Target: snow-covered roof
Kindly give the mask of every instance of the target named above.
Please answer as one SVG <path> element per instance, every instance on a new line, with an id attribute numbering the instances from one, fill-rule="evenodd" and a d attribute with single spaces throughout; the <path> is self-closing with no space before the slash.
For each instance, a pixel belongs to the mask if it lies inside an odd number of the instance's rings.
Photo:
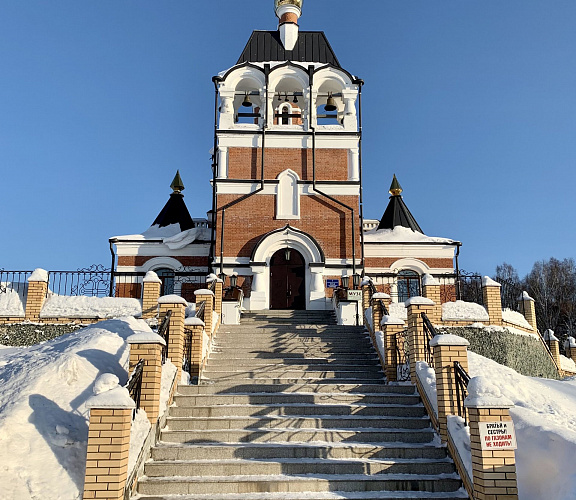
<path id="1" fill-rule="evenodd" d="M 377 229 L 364 232 L 364 240 L 366 244 L 375 243 L 405 243 L 428 244 L 441 244 L 454 245 L 459 243 L 458 241 L 446 238 L 428 236 L 424 234 L 402 226 L 397 226 L 393 229 Z"/>
<path id="2" fill-rule="evenodd" d="M 182 248 L 187 245 L 195 242 L 204 243 L 210 240 L 210 228 L 204 227 L 197 227 L 181 232 L 179 224 L 173 224 L 165 227 L 160 227 L 156 225 L 152 226 L 147 230 L 140 234 L 125 235 L 119 236 L 115 236 L 110 239 L 113 243 L 120 242 L 160 242 L 166 244 L 170 249 L 174 250 Z"/>

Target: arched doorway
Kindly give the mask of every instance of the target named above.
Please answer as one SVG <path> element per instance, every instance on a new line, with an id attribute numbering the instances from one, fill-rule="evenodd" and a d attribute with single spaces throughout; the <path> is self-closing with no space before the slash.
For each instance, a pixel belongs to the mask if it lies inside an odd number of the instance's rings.
<path id="1" fill-rule="evenodd" d="M 302 310 L 306 308 L 305 265 L 304 257 L 297 251 L 293 249 L 282 249 L 275 252 L 270 261 L 270 309 L 281 309 Z"/>

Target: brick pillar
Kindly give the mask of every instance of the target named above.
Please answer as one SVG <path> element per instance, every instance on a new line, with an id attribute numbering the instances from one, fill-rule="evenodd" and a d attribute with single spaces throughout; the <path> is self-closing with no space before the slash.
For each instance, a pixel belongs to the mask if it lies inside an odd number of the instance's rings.
<path id="1" fill-rule="evenodd" d="M 124 492 L 127 476 L 132 412 L 135 407 L 135 403 L 129 396 L 127 389 L 117 385 L 113 389 L 94 396 L 87 401 L 86 405 L 90 410 L 90 415 L 83 499 L 93 499 L 120 500 L 124 499 Z M 112 374 L 104 374 L 109 378 Z"/>
<path id="2" fill-rule="evenodd" d="M 383 313 L 379 300 L 372 300 L 372 330 L 374 333 L 380 330 L 380 324 L 383 314 Z"/>
<path id="3" fill-rule="evenodd" d="M 436 376 L 436 381 L 439 433 L 443 442 L 447 442 L 447 415 L 458 415 L 457 400 L 457 389 L 455 384 L 454 369 L 454 362 L 458 361 L 464 370 L 468 372 L 468 366 L 467 347 L 469 343 L 466 339 L 453 335 L 438 335 L 429 342 L 433 350 L 434 368 Z"/>
<path id="4" fill-rule="evenodd" d="M 423 292 L 423 296 L 431 300 L 435 303 L 435 307 L 431 311 L 429 317 L 433 324 L 439 324 L 442 320 L 442 312 L 441 291 L 440 282 L 429 274 L 425 274 L 422 278 Z"/>
<path id="5" fill-rule="evenodd" d="M 38 268 L 31 275 L 28 279 L 28 286 L 25 313 L 25 320 L 36 322 L 40 320 L 40 313 L 45 300 L 48 288 L 48 272 L 42 269 Z"/>
<path id="6" fill-rule="evenodd" d="M 564 344 L 566 352 L 566 355 L 576 363 L 576 339 L 572 336 L 568 337 Z"/>
<path id="7" fill-rule="evenodd" d="M 371 287 L 367 284 L 362 286 L 362 310 L 364 311 L 370 307 L 371 295 Z"/>
<path id="8" fill-rule="evenodd" d="M 158 314 L 158 299 L 160 295 L 161 286 L 162 282 L 155 272 L 149 270 L 143 280 L 142 309 L 142 316 L 144 319 L 153 318 Z"/>
<path id="9" fill-rule="evenodd" d="M 416 362 L 425 360 L 426 342 L 421 314 L 426 312 L 426 316 L 432 311 L 435 305 L 433 301 L 427 298 L 421 297 L 411 297 L 406 303 L 408 310 L 408 335 L 410 366 L 410 374 L 412 383 L 416 384 Z"/>
<path id="10" fill-rule="evenodd" d="M 172 310 L 172 313 L 169 325 L 168 352 L 168 359 L 177 367 L 177 376 L 176 380 L 180 380 L 182 369 L 182 365 L 184 341 L 184 328 L 185 310 L 187 306 L 186 300 L 179 296 L 175 295 L 162 296 L 158 301 L 160 306 L 159 319 L 159 323 L 161 323 L 168 310 Z"/>
<path id="11" fill-rule="evenodd" d="M 502 312 L 500 284 L 486 276 L 482 279 L 482 289 L 484 306 L 486 309 L 489 316 L 489 321 L 491 325 L 502 325 Z"/>
<path id="12" fill-rule="evenodd" d="M 524 316 L 527 321 L 532 327 L 535 333 L 538 331 L 535 308 L 535 303 L 534 299 L 530 297 L 525 290 L 520 297 L 520 306 Z"/>
<path id="13" fill-rule="evenodd" d="M 561 369 L 560 353 L 559 348 L 559 339 L 555 335 L 553 330 L 549 329 L 544 332 L 543 337 L 550 350 L 553 359 L 559 369 Z"/>
<path id="14" fill-rule="evenodd" d="M 212 338 L 212 313 L 214 306 L 214 293 L 207 289 L 202 289 L 194 292 L 196 297 L 196 307 L 198 308 L 202 302 L 205 302 L 204 317 L 205 329 L 207 334 Z"/>
<path id="15" fill-rule="evenodd" d="M 220 324 L 222 320 L 222 308 L 223 286 L 223 282 L 219 278 L 216 282 L 215 289 L 214 311 L 219 315 Z"/>
<path id="16" fill-rule="evenodd" d="M 185 331 L 186 335 L 190 335 L 191 348 L 190 363 L 190 377 L 199 377 L 202 367 L 204 348 L 204 335 L 203 335 L 205 324 L 203 321 L 198 318 L 193 317 L 191 318 L 186 318 L 185 323 Z"/>
<path id="17" fill-rule="evenodd" d="M 384 342 L 384 370 L 386 378 L 389 382 L 397 380 L 397 335 L 405 329 L 405 322 L 401 319 L 385 315 L 381 319 L 381 331 L 383 332 Z M 402 349 L 404 346 L 398 346 Z"/>
<path id="18" fill-rule="evenodd" d="M 474 491 L 474 500 L 518 500 L 518 494 L 515 461 L 515 443 L 509 442 L 510 446 L 506 449 L 487 447 L 485 439 L 485 445 L 483 449 L 480 433 L 480 427 L 488 423 L 504 423 L 512 434 L 505 435 L 513 435 L 514 431 L 509 409 L 513 404 L 500 395 L 498 389 L 492 394 L 488 393 L 490 385 L 484 377 L 476 377 L 471 380 L 468 386 L 469 395 L 465 401 L 465 405 L 468 409 L 472 459 Z"/>
<path id="19" fill-rule="evenodd" d="M 160 395 L 161 387 L 162 365 L 162 350 L 165 343 L 164 339 L 152 331 L 148 332 L 137 332 L 126 339 L 130 347 L 129 368 L 130 374 L 140 359 L 144 359 L 144 364 L 142 378 L 142 388 L 140 406 L 146 413 L 149 420 L 152 425 L 156 423 L 159 416 Z"/>

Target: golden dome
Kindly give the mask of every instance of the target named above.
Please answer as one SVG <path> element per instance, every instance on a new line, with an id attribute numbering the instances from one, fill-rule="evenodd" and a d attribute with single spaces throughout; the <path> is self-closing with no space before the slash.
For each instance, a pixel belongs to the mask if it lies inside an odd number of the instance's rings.
<path id="1" fill-rule="evenodd" d="M 303 0 L 275 0 L 275 10 L 276 10 L 280 7 L 286 5 L 292 5 L 299 8 L 301 11 L 302 7 Z"/>

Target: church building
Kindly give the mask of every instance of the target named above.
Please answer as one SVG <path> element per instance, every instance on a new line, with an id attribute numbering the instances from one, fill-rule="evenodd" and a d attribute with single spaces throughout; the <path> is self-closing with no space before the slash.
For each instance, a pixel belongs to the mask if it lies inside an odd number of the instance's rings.
<path id="1" fill-rule="evenodd" d="M 188 300 L 194 300 L 191 291 L 202 286 L 204 276 L 209 273 L 236 277 L 244 292 L 244 307 L 251 310 L 274 309 L 330 309 L 335 284 L 357 287 L 362 275 L 370 275 L 400 302 L 419 291 L 422 275 L 453 273 L 460 243 L 449 239 L 427 237 L 403 202 L 400 186 L 394 175 L 390 200 L 381 221 L 362 220 L 362 79 L 342 67 L 323 31 L 301 31 L 298 24 L 302 11 L 302 0 L 275 0 L 277 30 L 253 32 L 235 65 L 212 78 L 217 95 L 213 158 L 213 204 L 206 219 L 191 218 L 183 198 L 184 185 L 178 173 L 172 184 L 173 194 L 151 227 L 142 234 L 110 238 L 117 274 L 144 274 L 152 269 L 164 280 L 164 293 L 181 293 Z M 141 277 L 117 285 L 117 295 L 139 296 Z"/>

